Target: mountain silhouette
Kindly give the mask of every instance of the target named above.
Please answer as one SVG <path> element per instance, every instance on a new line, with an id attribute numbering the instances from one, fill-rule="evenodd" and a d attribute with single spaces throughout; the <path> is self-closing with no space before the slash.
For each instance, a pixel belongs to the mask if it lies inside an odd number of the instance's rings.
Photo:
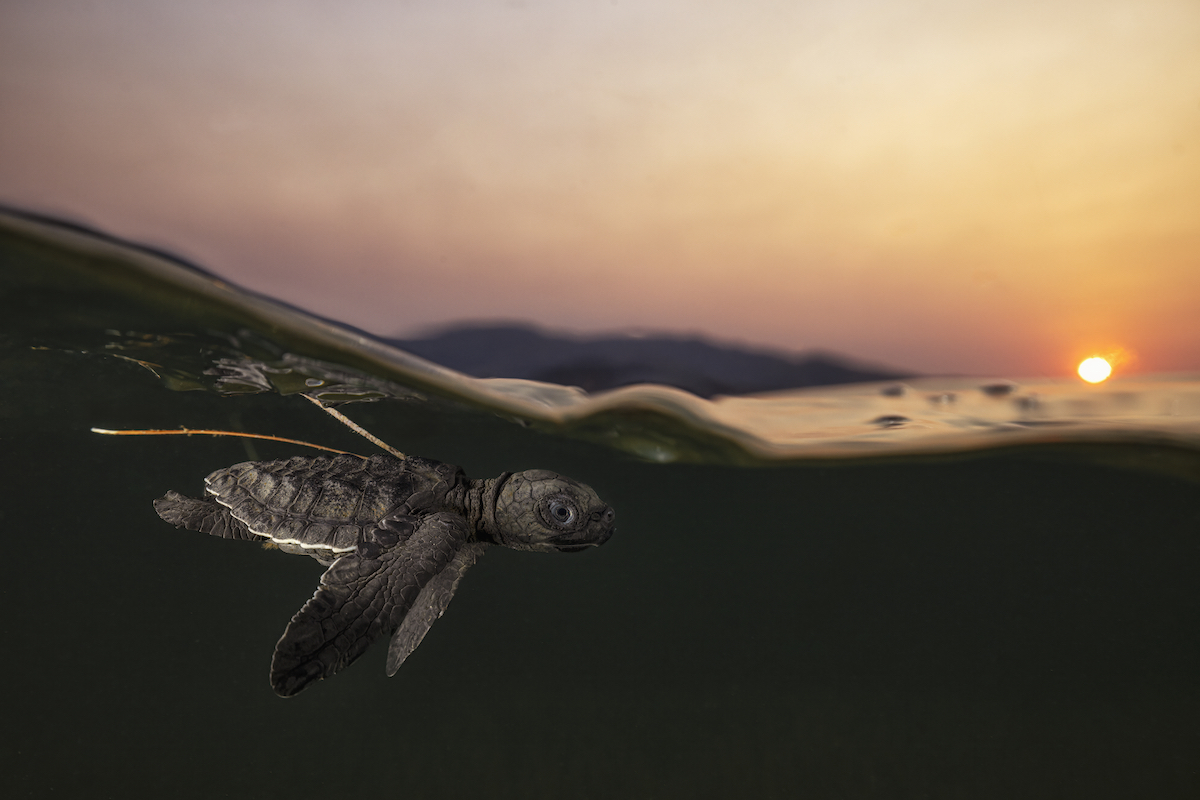
<path id="1" fill-rule="evenodd" d="M 744 394 L 816 386 L 890 380 L 912 377 L 914 373 L 866 365 L 832 353 L 814 352 L 792 356 L 786 354 L 716 343 L 697 337 L 662 335 L 613 335 L 591 338 L 555 334 L 520 324 L 455 326 L 421 338 L 388 340 L 393 344 L 420 357 L 478 378 L 518 378 L 577 386 L 591 393 L 639 383 L 656 383 L 677 387 L 702 397 Z"/>

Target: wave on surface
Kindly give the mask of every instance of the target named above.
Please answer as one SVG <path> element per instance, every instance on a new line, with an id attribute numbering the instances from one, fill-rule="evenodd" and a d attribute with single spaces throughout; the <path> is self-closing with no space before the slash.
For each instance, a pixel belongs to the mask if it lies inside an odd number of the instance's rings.
<path id="1" fill-rule="evenodd" d="M 644 384 L 591 395 L 577 388 L 525 380 L 473 378 L 413 356 L 370 335 L 243 290 L 171 257 L 80 228 L 18 213 L 0 213 L 0 288 L 11 344 L 77 349 L 132 360 L 155 372 L 169 388 L 234 392 L 308 393 L 328 401 L 347 402 L 387 398 L 446 403 L 498 414 L 523 424 L 593 441 L 654 461 L 762 464 L 822 459 L 932 455 L 1020 445 L 1095 443 L 1164 445 L 1200 450 L 1200 377 L 1183 375 L 1116 379 L 1094 386 L 1073 381 L 1021 381 L 968 378 L 927 378 L 879 384 L 857 384 L 707 400 L 671 387 Z"/>

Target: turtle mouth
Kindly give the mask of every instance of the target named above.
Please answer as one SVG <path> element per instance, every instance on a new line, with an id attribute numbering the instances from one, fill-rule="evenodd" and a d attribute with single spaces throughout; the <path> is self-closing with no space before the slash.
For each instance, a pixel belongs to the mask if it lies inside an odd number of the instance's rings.
<path id="1" fill-rule="evenodd" d="M 557 551 L 569 553 L 580 552 L 592 547 L 598 547 L 608 541 L 615 532 L 615 528 L 610 528 L 595 536 L 586 541 L 568 541 L 556 542 L 554 546 Z"/>

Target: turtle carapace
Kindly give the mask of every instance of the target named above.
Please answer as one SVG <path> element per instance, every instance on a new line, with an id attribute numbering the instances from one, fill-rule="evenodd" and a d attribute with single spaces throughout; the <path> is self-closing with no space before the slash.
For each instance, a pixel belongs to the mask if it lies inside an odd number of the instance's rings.
<path id="1" fill-rule="evenodd" d="M 391 636 L 385 671 L 392 676 L 444 611 L 465 572 L 489 545 L 544 552 L 572 552 L 603 544 L 613 534 L 614 512 L 590 487 L 552 472 L 534 469 L 483 480 L 470 479 L 456 466 L 416 457 L 345 455 L 236 464 L 208 475 L 204 500 L 186 497 L 172 491 L 154 503 L 159 516 L 173 525 L 226 538 L 270 542 L 286 552 L 311 556 L 327 567 L 313 597 L 296 613 L 277 644 L 269 677 L 277 694 L 290 697 L 317 680 L 329 677 L 361 656 L 378 636 Z"/>

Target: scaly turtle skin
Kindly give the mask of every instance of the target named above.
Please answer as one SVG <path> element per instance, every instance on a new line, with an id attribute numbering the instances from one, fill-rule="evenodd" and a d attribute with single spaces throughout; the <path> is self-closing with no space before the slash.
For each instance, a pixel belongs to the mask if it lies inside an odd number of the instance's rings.
<path id="1" fill-rule="evenodd" d="M 463 575 L 489 544 L 541 552 L 572 552 L 605 543 L 613 532 L 614 512 L 589 487 L 549 471 L 535 470 L 472 481 L 456 466 L 414 457 L 345 455 L 238 464 L 208 475 L 205 499 L 188 498 L 172 491 L 154 503 L 159 516 L 173 525 L 226 538 L 271 542 L 286 552 L 311 556 L 327 567 L 315 594 L 292 619 L 276 647 L 269 678 L 279 696 L 292 696 L 317 680 L 328 678 L 355 660 L 382 634 L 391 636 L 386 669 L 390 677 L 418 645 L 433 622 L 442 615 Z"/>

